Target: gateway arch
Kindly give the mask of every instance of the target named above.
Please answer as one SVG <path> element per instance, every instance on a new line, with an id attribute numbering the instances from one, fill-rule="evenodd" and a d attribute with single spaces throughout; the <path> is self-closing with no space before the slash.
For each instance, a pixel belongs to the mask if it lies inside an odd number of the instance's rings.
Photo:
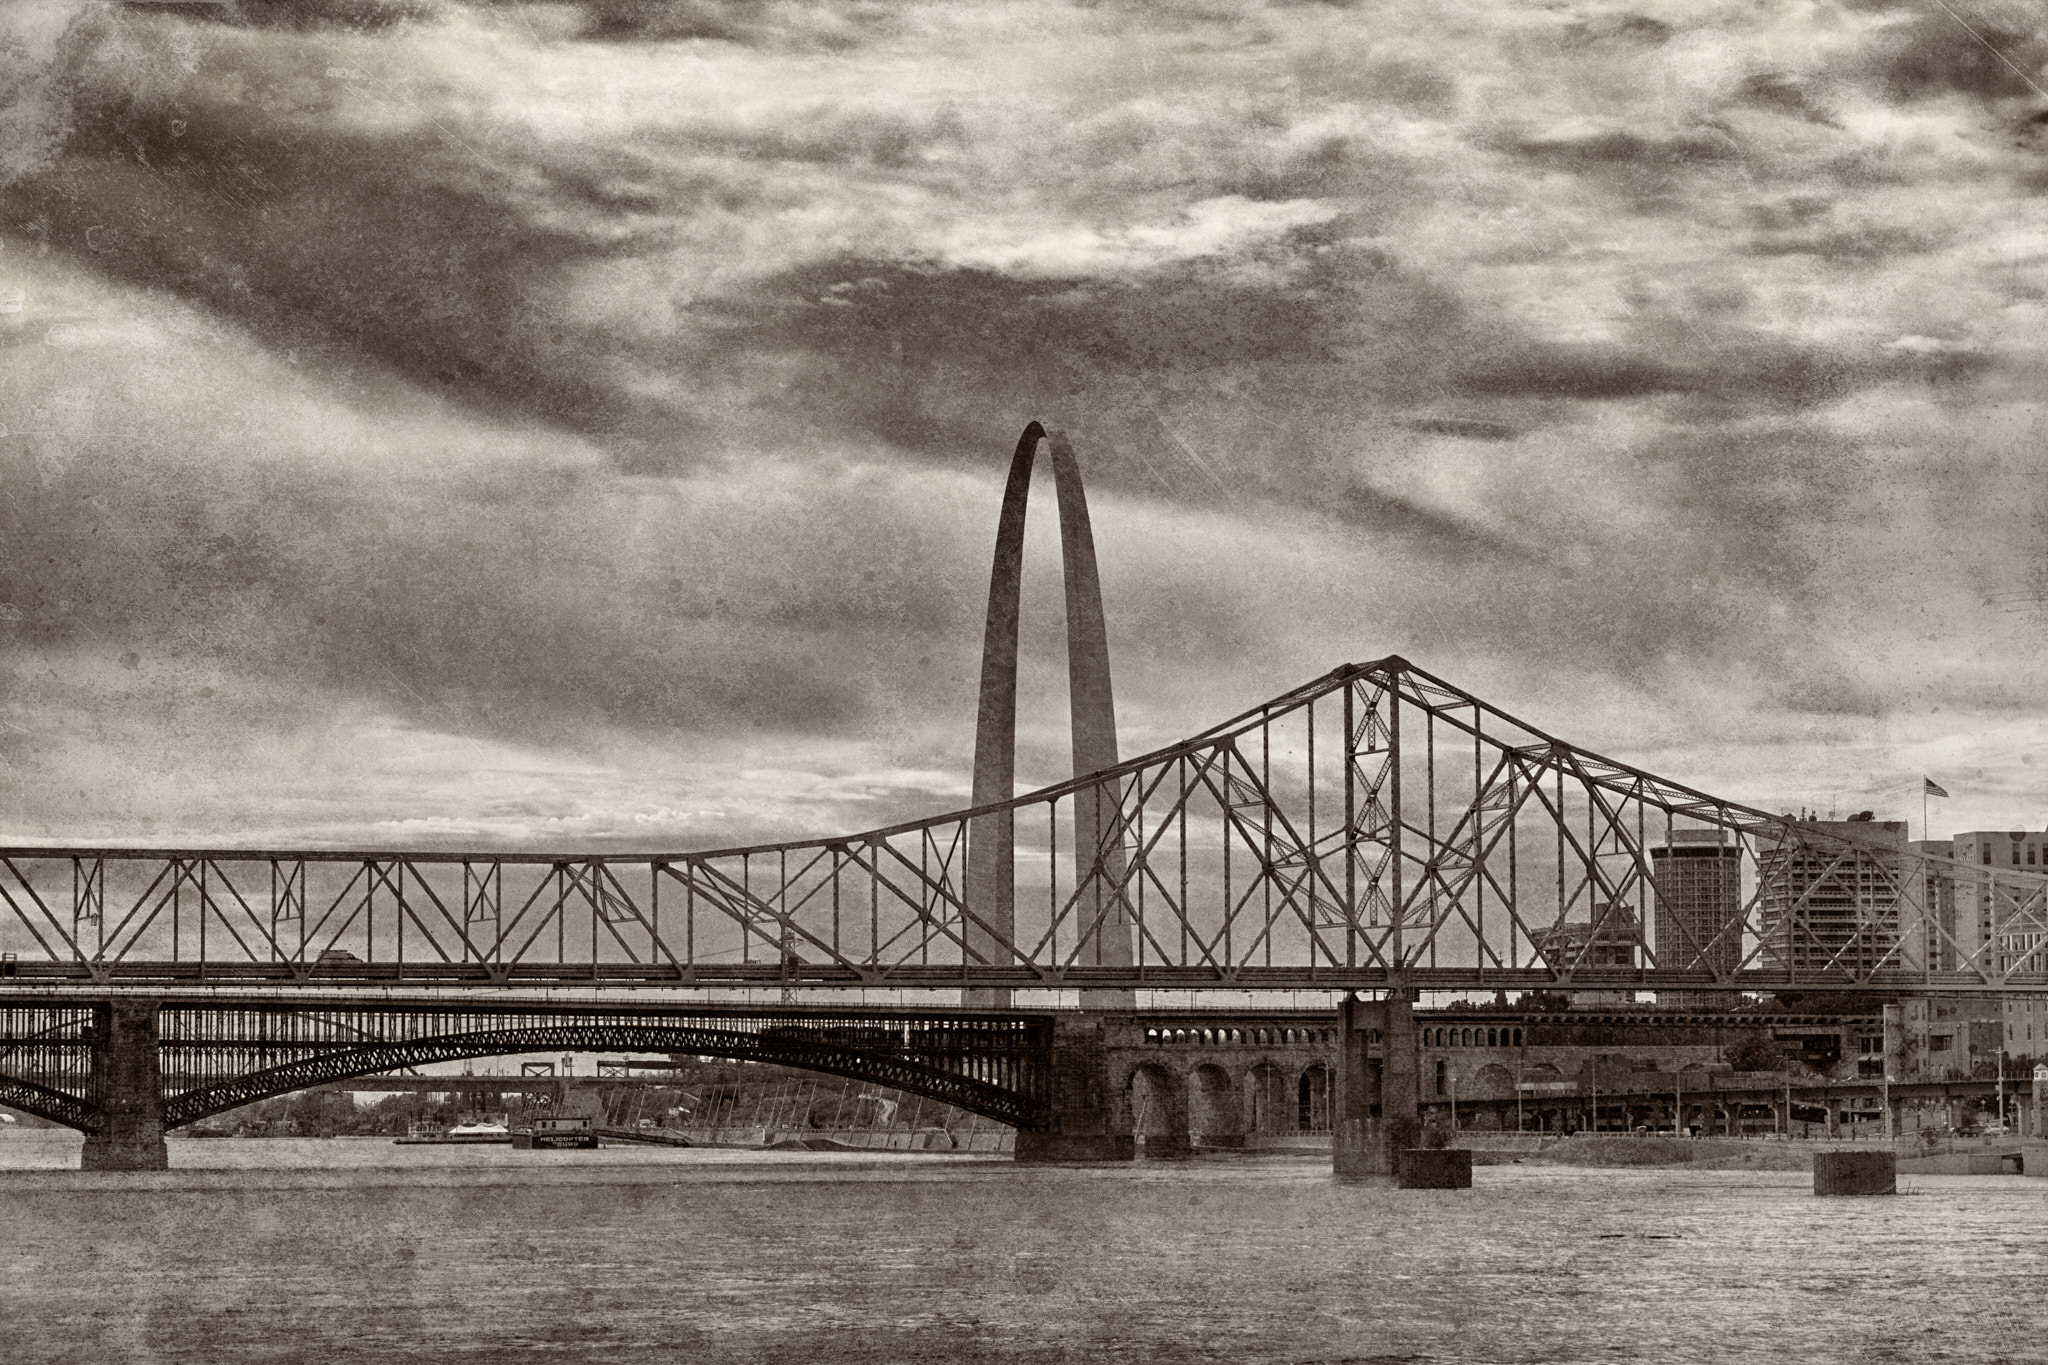
<path id="1" fill-rule="evenodd" d="M 1071 709 L 1073 775 L 1079 777 L 1113 767 L 1119 758 L 1102 596 L 1084 484 L 1070 444 L 1062 432 L 1031 421 L 1015 447 L 1001 506 L 988 602 L 976 732 L 972 803 L 977 808 L 1005 801 L 1015 794 L 1016 711 L 1021 587 L 1026 513 L 1036 453 L 1042 440 L 1050 452 L 1061 538 Z M 1071 917 L 1079 946 L 1067 961 L 1086 966 L 1129 966 L 1132 961 L 1131 929 L 1123 897 L 1108 892 L 1123 882 L 1117 813 L 1092 792 L 1077 793 L 1074 820 L 1084 852 L 1074 862 L 1079 877 L 1099 855 L 1101 871 L 1076 899 Z M 995 962 L 1012 957 L 1015 931 L 1015 834 L 1013 813 L 1004 811 L 974 818 L 969 835 L 965 901 L 973 913 L 964 936 L 970 953 Z M 1084 990 L 1082 1004 L 1104 1008 L 1133 1004 L 1131 991 Z M 969 1005 L 1007 1006 L 1010 992 L 998 988 L 967 991 L 962 999 Z"/>

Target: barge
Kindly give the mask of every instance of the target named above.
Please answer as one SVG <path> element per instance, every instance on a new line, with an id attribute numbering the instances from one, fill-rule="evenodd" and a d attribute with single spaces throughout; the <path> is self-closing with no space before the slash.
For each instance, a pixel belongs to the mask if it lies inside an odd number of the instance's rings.
<path id="1" fill-rule="evenodd" d="M 512 1147 L 519 1149 L 594 1149 L 600 1146 L 599 1137 L 589 1116 L 545 1117 L 534 1119 L 530 1126 L 512 1130 L 510 1135 Z"/>

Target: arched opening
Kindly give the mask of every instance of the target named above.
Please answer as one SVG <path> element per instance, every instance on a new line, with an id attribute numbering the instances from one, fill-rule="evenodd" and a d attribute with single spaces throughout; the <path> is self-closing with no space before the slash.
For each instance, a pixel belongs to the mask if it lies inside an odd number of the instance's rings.
<path id="1" fill-rule="evenodd" d="M 1476 1103 L 1491 1102 L 1511 1102 L 1516 1095 L 1514 1075 L 1507 1068 L 1496 1063 L 1490 1063 L 1480 1068 L 1467 1082 L 1461 1083 L 1460 1101 L 1468 1099 Z"/>
<path id="2" fill-rule="evenodd" d="M 1303 1071 L 1297 1084 L 1297 1123 L 1299 1131 L 1315 1133 L 1326 1132 L 1330 1129 L 1329 1109 L 1330 1089 L 1328 1069 L 1320 1063 L 1311 1065 Z"/>
<path id="3" fill-rule="evenodd" d="M 1248 1079 L 1250 1122 L 1251 1131 L 1263 1134 L 1278 1134 L 1296 1131 L 1296 1108 L 1289 1093 L 1289 1081 L 1286 1073 L 1270 1062 L 1262 1062 L 1253 1067 Z"/>
<path id="4" fill-rule="evenodd" d="M 1153 1063 L 1145 1063 L 1134 1069 L 1128 1085 L 1127 1098 L 1131 1120 L 1140 1155 L 1151 1157 L 1178 1157 L 1187 1155 L 1190 1144 L 1186 1095 L 1180 1078 L 1166 1067 Z"/>

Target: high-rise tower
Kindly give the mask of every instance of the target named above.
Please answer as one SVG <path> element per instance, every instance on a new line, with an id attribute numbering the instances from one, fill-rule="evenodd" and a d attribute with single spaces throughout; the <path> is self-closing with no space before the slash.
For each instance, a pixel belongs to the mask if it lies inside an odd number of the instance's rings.
<path id="1" fill-rule="evenodd" d="M 1908 852 L 1904 822 L 1872 820 L 1867 817 L 1845 821 L 1800 821 L 1784 836 L 1758 839 L 1758 917 L 1764 966 L 1803 975 L 1871 971 L 1898 963 L 1902 902 L 1906 892 Z"/>
<path id="2" fill-rule="evenodd" d="M 1662 970 L 1703 970 L 1732 975 L 1742 961 L 1741 849 L 1721 829 L 1672 829 L 1663 844 L 1649 849 L 1656 899 L 1654 919 L 1656 965 Z M 1740 1000 L 1736 992 L 1696 991 L 1658 991 L 1658 1004 L 1702 1008 L 1730 1007 Z"/>

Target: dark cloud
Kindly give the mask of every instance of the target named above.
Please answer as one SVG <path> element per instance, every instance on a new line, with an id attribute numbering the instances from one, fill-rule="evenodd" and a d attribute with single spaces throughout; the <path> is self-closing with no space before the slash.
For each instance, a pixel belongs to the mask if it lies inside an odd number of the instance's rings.
<path id="1" fill-rule="evenodd" d="M 1675 30 L 1671 24 L 1642 14 L 1623 12 L 1604 14 L 1572 23 L 1563 30 L 1562 39 L 1567 45 L 1577 46 L 1654 48 L 1668 42 Z"/>
<path id="2" fill-rule="evenodd" d="M 1481 419 L 1454 417 L 1424 417 L 1410 420 L 1403 424 L 1410 429 L 1430 434 L 1450 435 L 1471 439 L 1491 441 L 1510 441 L 1520 434 L 1517 428 L 1509 424 Z"/>
<path id="3" fill-rule="evenodd" d="M 1759 72 L 1744 79 L 1737 94 L 1737 102 L 1789 115 L 1829 127 L 1839 127 L 1833 112 L 1812 90 L 1794 78 L 1779 72 Z"/>
<path id="4" fill-rule="evenodd" d="M 817 3 L 796 3 L 792 0 L 582 0 L 581 7 L 588 18 L 584 36 L 605 40 L 710 40 L 840 52 L 889 35 L 896 27 L 901 7 L 872 0 L 823 0 Z"/>
<path id="5" fill-rule="evenodd" d="M 1586 168 L 1649 166 L 1671 166 L 1728 160 L 1741 155 L 1741 149 L 1730 132 L 1720 128 L 1699 128 L 1665 136 L 1650 136 L 1621 128 L 1581 135 L 1540 135 L 1523 138 L 1513 144 L 1514 150 L 1532 160 Z"/>
<path id="6" fill-rule="evenodd" d="M 1931 251 L 1942 243 L 1939 237 L 1918 230 L 1870 224 L 1838 231 L 1777 233 L 1752 239 L 1747 249 L 1757 255 L 1808 255 L 1832 261 L 1853 262 L 1887 259 Z"/>
<path id="7" fill-rule="evenodd" d="M 1362 53 L 1343 47 L 1316 47 L 1297 55 L 1292 65 L 1299 78 L 1329 98 L 1388 104 L 1421 115 L 1442 118 L 1455 114 L 1461 87 L 1455 71 L 1415 54 Z"/>
<path id="8" fill-rule="evenodd" d="M 340 30 L 375 34 L 402 25 L 443 20 L 474 11 L 510 13 L 531 34 L 611 42 L 709 41 L 793 51 L 844 51 L 897 32 L 904 6 L 884 0 L 556 0 L 550 4 L 525 0 L 184 0 L 130 0 L 129 9 L 159 13 L 169 10 L 198 19 L 235 26 L 305 31 Z"/>
<path id="9" fill-rule="evenodd" d="M 1024 278 L 988 271 L 841 259 L 772 280 L 735 306 L 734 333 L 749 351 L 799 358 L 783 397 L 839 431 L 861 431 L 941 459 L 995 448 L 1028 416 L 1050 411 L 1074 414 L 1072 431 L 1103 459 L 1107 484 L 1206 502 L 1259 486 L 1279 496 L 1321 458 L 1246 419 L 1330 409 L 1341 386 L 1344 405 L 1405 404 L 1430 391 L 1440 365 L 1472 325 L 1453 295 L 1399 268 L 1382 253 L 1329 243 L 1307 232 L 1275 245 L 1271 271 L 1252 270 L 1244 260 L 1187 262 L 1122 279 Z M 1237 408 L 1222 444 L 1202 413 Z"/>
<path id="10" fill-rule="evenodd" d="M 1955 93 L 1991 98 L 2038 96 L 2037 83 L 2026 74 L 2048 67 L 2048 21 L 2037 6 L 1972 5 L 1962 14 L 1947 11 L 1922 14 L 1880 36 L 1874 56 L 1875 69 L 1889 95 L 1904 100 Z"/>
<path id="11" fill-rule="evenodd" d="M 298 29 L 337 27 L 374 31 L 409 22 L 444 16 L 457 7 L 449 0 L 215 0 L 211 3 L 176 6 L 198 17 L 226 23 Z M 131 3 L 129 9 L 153 10 L 156 5 Z"/>
<path id="12" fill-rule="evenodd" d="M 632 190 L 649 176 L 648 160 L 628 148 L 533 182 L 527 173 L 436 135 L 364 136 L 297 128 L 240 105 L 111 97 L 82 111 L 58 166 L 13 188 L 5 226 L 25 238 L 78 251 L 106 273 L 182 293 L 254 327 L 278 345 L 367 357 L 490 406 L 514 403 L 542 418 L 600 430 L 627 415 L 603 369 L 619 358 L 615 344 L 559 316 L 558 276 L 579 263 L 630 253 L 660 230 L 642 216 Z M 309 84 L 325 79 L 318 70 L 296 73 Z"/>
<path id="13" fill-rule="evenodd" d="M 1805 407 L 1836 401 L 1856 389 L 1904 378 L 1949 378 L 1978 372 L 1991 362 L 1985 356 L 1954 352 L 1875 354 L 1797 346 L 1717 328 L 1703 321 L 1642 346 L 1538 344 L 1503 352 L 1467 371 L 1459 381 L 1464 390 L 1481 395 L 1547 397 L 1609 401 L 1683 395 L 1711 399 L 1744 407 Z M 1671 345 L 1682 338 L 1691 345 Z"/>

